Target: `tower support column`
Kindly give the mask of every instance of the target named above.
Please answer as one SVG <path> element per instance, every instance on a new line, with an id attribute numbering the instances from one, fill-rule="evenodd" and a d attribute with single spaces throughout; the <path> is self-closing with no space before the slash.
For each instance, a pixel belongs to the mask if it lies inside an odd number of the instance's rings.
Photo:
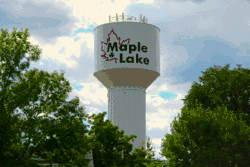
<path id="1" fill-rule="evenodd" d="M 132 135 L 137 135 L 137 137 L 132 144 L 133 144 L 133 148 L 132 151 L 136 148 L 140 148 L 143 143 L 144 148 L 146 148 L 146 109 L 145 105 L 146 101 L 146 95 L 145 88 L 144 88 L 137 86 L 111 86 L 108 90 L 108 119 L 110 120 L 113 125 L 118 126 L 119 131 L 124 130 L 124 134 L 129 136 Z"/>

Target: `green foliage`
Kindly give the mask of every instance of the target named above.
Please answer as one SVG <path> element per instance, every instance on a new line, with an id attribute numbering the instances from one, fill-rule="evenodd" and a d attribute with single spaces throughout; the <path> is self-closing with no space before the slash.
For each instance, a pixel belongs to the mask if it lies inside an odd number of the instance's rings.
<path id="1" fill-rule="evenodd" d="M 244 121 L 238 119 L 236 115 L 232 111 L 228 111 L 226 107 L 223 106 L 222 108 L 217 108 L 213 111 L 205 112 L 201 110 L 190 110 L 190 111 L 185 108 L 182 111 L 182 116 L 178 115 L 179 121 L 174 121 L 171 128 L 174 128 L 176 131 L 172 134 L 167 134 L 163 145 L 162 154 L 167 157 L 169 161 L 168 166 L 174 165 L 183 166 L 236 166 L 233 164 L 233 160 L 239 162 L 244 162 L 242 155 L 245 153 L 249 152 L 250 149 L 247 143 L 248 138 L 250 130 L 249 125 L 248 127 Z M 231 153 L 237 150 L 239 157 L 235 158 Z M 190 117 L 191 113 L 197 112 L 196 116 Z"/>
<path id="2" fill-rule="evenodd" d="M 162 145 L 161 154 L 167 158 L 168 162 L 167 166 L 226 166 L 230 167 L 241 166 L 250 166 L 248 159 L 250 155 L 249 138 L 250 128 L 248 120 L 249 116 L 248 115 L 249 109 L 247 109 L 249 96 L 247 92 L 249 85 L 248 83 L 249 76 L 247 76 L 250 70 L 239 68 L 236 70 L 228 71 L 228 64 L 226 68 L 209 69 L 200 79 L 203 81 L 203 85 L 195 83 L 187 96 L 186 95 L 185 105 L 182 109 L 181 114 L 178 115 L 178 120 L 175 118 L 171 125 L 171 134 L 167 134 Z"/>
<path id="3" fill-rule="evenodd" d="M 220 107 L 223 103 L 229 110 L 234 111 L 235 114 L 243 113 L 243 120 L 247 122 L 248 125 L 250 125 L 250 106 L 249 102 L 250 92 L 250 84 L 249 86 L 250 78 L 250 70 L 248 69 L 241 68 L 241 65 L 237 64 L 238 68 L 233 70 L 229 70 L 229 63 L 225 67 L 221 68 L 216 66 L 213 68 L 209 68 L 206 72 L 202 72 L 203 76 L 200 79 L 201 85 L 196 82 L 193 83 L 192 88 L 189 92 L 187 96 L 185 96 L 184 103 L 187 109 L 194 109 L 200 106 L 198 105 L 202 103 L 202 109 L 206 110 L 209 108 L 212 110 L 218 106 Z"/>
<path id="4" fill-rule="evenodd" d="M 146 157 L 151 160 L 149 164 L 147 164 L 147 167 L 163 167 L 163 162 L 165 162 L 159 159 L 157 159 L 153 158 L 155 157 L 155 151 L 153 151 L 153 149 L 152 144 L 153 144 L 149 137 L 148 138 L 147 143 L 147 147 L 146 152 L 147 150 L 147 155 Z"/>
<path id="5" fill-rule="evenodd" d="M 124 151 L 126 157 L 128 153 L 132 150 L 132 145 L 128 141 L 136 137 L 137 136 L 133 135 L 129 137 L 127 135 L 123 136 L 124 132 L 123 129 L 120 133 L 118 130 L 118 126 L 113 126 L 109 120 L 104 121 L 104 117 L 106 113 L 106 112 L 97 115 L 97 117 L 94 113 L 93 115 L 89 117 L 89 119 L 94 118 L 94 122 L 89 121 L 90 124 L 93 124 L 92 128 L 89 132 L 89 137 L 90 135 L 93 150 L 94 166 L 113 166 L 119 163 L 118 161 L 121 161 L 122 151 Z"/>
<path id="6" fill-rule="evenodd" d="M 94 166 L 112 167 L 113 166 L 122 167 L 131 166 L 148 167 L 149 165 L 154 167 L 161 162 L 152 162 L 152 157 L 155 155 L 152 152 L 152 148 L 149 148 L 151 143 L 147 142 L 149 150 L 144 150 L 144 148 L 135 148 L 132 153 L 132 145 L 130 141 L 137 137 L 136 135 L 132 135 L 128 137 L 128 135 L 124 135 L 124 130 L 118 131 L 118 126 L 113 126 L 109 120 L 104 121 L 104 117 L 106 114 L 106 112 L 97 115 L 93 114 L 92 116 L 88 117 L 88 122 L 93 125 L 89 133 L 90 140 L 91 146 L 93 152 Z M 95 121 L 91 121 L 92 117 Z"/>
<path id="7" fill-rule="evenodd" d="M 0 40 L 1 63 L 0 67 L 2 71 L 0 77 L 1 77 L 0 104 L 1 112 L 0 129 L 1 133 L 0 150 L 0 166 L 33 166 L 31 159 L 34 155 L 46 160 L 53 160 L 69 166 L 78 165 L 84 166 L 89 162 L 79 161 L 79 154 L 85 155 L 90 149 L 88 145 L 86 125 L 83 125 L 82 120 L 87 119 L 83 107 L 79 107 L 79 101 L 78 97 L 68 102 L 65 100 L 72 89 L 67 81 L 62 74 L 55 72 L 51 74 L 36 69 L 27 71 L 23 74 L 24 70 L 28 68 L 31 60 L 38 61 L 41 50 L 37 46 L 33 46 L 26 40 L 29 36 L 27 28 L 24 32 L 16 32 L 14 28 L 14 31 L 10 33 L 2 29 Z M 26 62 L 20 63 L 27 53 L 31 53 Z M 24 113 L 15 114 L 17 107 Z M 48 115 L 56 112 L 55 119 Z M 42 113 L 46 115 L 42 116 L 37 116 Z"/>
<path id="8" fill-rule="evenodd" d="M 37 47 L 39 46 L 33 46 L 26 40 L 29 36 L 27 30 L 17 33 L 15 28 L 10 34 L 7 30 L 1 29 L 0 42 L 0 68 L 1 72 L 0 77 L 0 123 L 0 135 L 1 133 L 0 148 L 1 151 L 0 156 L 0 164 L 7 164 L 11 163 L 11 164 L 15 165 L 15 161 L 11 161 L 10 157 L 16 159 L 19 155 L 13 155 L 13 151 L 9 151 L 15 146 L 11 146 L 14 141 L 15 144 L 19 137 L 17 136 L 19 130 L 16 126 L 22 122 L 18 119 L 17 116 L 11 116 L 11 114 L 18 104 L 12 103 L 13 93 L 11 89 L 14 85 L 14 79 L 22 76 L 21 72 L 25 69 L 29 67 L 29 63 L 32 59 L 32 61 L 37 61 L 42 50 Z M 25 58 L 28 60 L 21 63 L 20 60 L 23 59 L 26 53 L 29 53 L 31 56 Z M 17 149 L 19 150 L 21 155 L 24 156 L 21 150 L 20 144 L 16 144 Z M 21 102 L 22 102 L 22 100 L 18 100 Z"/>

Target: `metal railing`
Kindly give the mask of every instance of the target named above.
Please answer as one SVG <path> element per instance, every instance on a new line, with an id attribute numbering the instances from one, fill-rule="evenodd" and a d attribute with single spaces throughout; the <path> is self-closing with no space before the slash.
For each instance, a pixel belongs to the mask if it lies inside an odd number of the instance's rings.
<path id="1" fill-rule="evenodd" d="M 130 16 L 124 16 L 124 13 L 121 14 L 123 15 L 120 15 L 116 14 L 116 17 L 111 17 L 111 15 L 109 15 L 109 23 L 114 22 L 135 22 L 148 23 L 148 19 L 145 20 L 145 16 L 144 15 L 142 19 L 142 14 L 140 14 L 140 20 L 136 20 L 136 17 L 132 16 L 128 17 Z"/>

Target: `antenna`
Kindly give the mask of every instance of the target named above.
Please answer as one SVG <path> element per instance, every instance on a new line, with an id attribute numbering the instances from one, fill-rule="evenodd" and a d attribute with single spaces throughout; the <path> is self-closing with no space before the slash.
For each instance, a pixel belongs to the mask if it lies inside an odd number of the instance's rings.
<path id="1" fill-rule="evenodd" d="M 144 23 L 148 23 L 148 19 L 145 20 L 145 15 L 142 20 L 142 14 L 140 14 L 140 20 L 136 20 L 136 17 L 132 16 L 124 16 L 124 12 L 122 12 L 122 15 L 118 15 L 117 12 L 115 17 L 111 17 L 111 15 L 109 15 L 109 23 L 116 22 L 137 22 Z"/>

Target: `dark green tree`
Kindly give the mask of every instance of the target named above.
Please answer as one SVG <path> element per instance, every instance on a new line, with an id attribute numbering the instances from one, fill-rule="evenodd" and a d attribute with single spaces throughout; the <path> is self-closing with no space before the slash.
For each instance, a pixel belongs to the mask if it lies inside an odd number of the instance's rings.
<path id="1" fill-rule="evenodd" d="M 13 140 L 15 140 L 17 136 L 16 136 L 19 130 L 11 123 L 20 121 L 16 116 L 10 116 L 13 111 L 19 104 L 13 103 L 12 100 L 13 95 L 10 90 L 14 87 L 14 79 L 22 77 L 22 71 L 29 67 L 30 60 L 37 61 L 41 52 L 41 50 L 35 44 L 34 46 L 27 42 L 28 35 L 26 29 L 25 33 L 21 32 L 16 32 L 16 30 L 9 34 L 7 30 L 1 29 L 0 42 L 0 68 L 1 72 L 0 77 L 0 136 L 1 134 L 0 143 L 0 167 L 4 164 L 14 164 L 14 162 L 9 158 L 13 156 L 11 152 Z M 32 56 L 26 57 L 27 61 L 21 63 L 20 60 L 24 58 L 24 53 L 28 53 Z M 16 143 L 17 147 L 22 147 L 17 144 Z"/>
<path id="2" fill-rule="evenodd" d="M 168 166 L 233 166 L 250 166 L 248 159 L 250 155 L 249 134 L 249 109 L 247 109 L 249 96 L 249 70 L 240 68 L 230 71 L 228 70 L 229 64 L 227 67 L 221 68 L 216 66 L 207 70 L 203 77 L 199 77 L 203 84 L 194 83 L 189 93 L 184 100 L 185 104 L 177 118 L 178 120 L 175 118 L 171 125 L 171 134 L 167 134 L 161 151 L 163 156 L 165 156 L 168 160 Z"/>
<path id="3" fill-rule="evenodd" d="M 202 72 L 203 76 L 200 79 L 201 84 L 194 82 L 192 88 L 188 94 L 183 100 L 185 105 L 188 109 L 194 109 L 201 104 L 202 109 L 206 110 L 210 109 L 211 111 L 217 107 L 221 107 L 223 103 L 229 111 L 233 111 L 236 115 L 239 120 L 242 113 L 242 117 L 243 121 L 250 127 L 250 105 L 249 101 L 250 95 L 250 70 L 246 68 L 242 68 L 241 65 L 237 64 L 238 68 L 234 68 L 233 70 L 229 70 L 229 64 L 228 64 L 222 68 L 216 65 L 212 68 L 207 69 L 206 72 Z M 250 155 L 250 151 L 244 151 L 246 152 L 242 155 L 246 161 Z M 237 160 L 238 155 L 237 151 L 231 153 Z M 250 145 L 250 140 L 247 140 L 248 145 Z M 236 163 L 233 158 L 232 163 Z M 241 147 L 239 142 L 239 149 Z"/>
<path id="4" fill-rule="evenodd" d="M 111 167 L 129 167 L 131 166 L 146 167 L 152 163 L 152 156 L 154 156 L 151 151 L 153 149 L 145 150 L 145 148 L 136 148 L 132 153 L 132 147 L 131 140 L 133 141 L 134 138 L 136 138 L 136 135 L 131 135 L 129 138 L 128 135 L 124 135 L 124 130 L 118 131 L 118 126 L 113 126 L 109 120 L 104 121 L 104 117 L 106 112 L 97 115 L 93 114 L 92 116 L 88 117 L 89 123 L 93 125 L 89 132 L 89 136 L 91 139 L 91 145 L 93 153 L 93 158 L 94 166 Z M 91 121 L 92 117 L 95 121 Z"/>
<path id="5" fill-rule="evenodd" d="M 214 68 L 209 68 L 206 72 L 202 72 L 203 76 L 198 78 L 202 84 L 198 84 L 197 82 L 194 82 L 191 89 L 185 97 L 184 101 L 184 105 L 189 109 L 194 109 L 202 103 L 202 109 L 207 110 L 210 108 L 212 110 L 218 106 L 222 106 L 222 104 L 226 105 L 227 109 L 232 111 L 236 114 L 243 113 L 243 120 L 246 121 L 247 125 L 250 125 L 250 105 L 249 101 L 250 95 L 250 70 L 248 69 L 241 68 L 241 65 L 237 64 L 238 68 L 233 70 L 229 70 L 229 64 L 222 68 L 215 65 Z"/>
<path id="6" fill-rule="evenodd" d="M 84 156 L 90 149 L 88 142 L 86 125 L 83 124 L 83 121 L 87 116 L 84 111 L 83 107 L 79 107 L 79 99 L 75 98 L 69 102 L 65 100 L 72 89 L 67 81 L 62 75 L 55 72 L 51 74 L 36 69 L 27 71 L 31 61 L 38 61 L 41 50 L 36 46 L 32 46 L 27 40 L 29 36 L 27 28 L 24 33 L 22 28 L 20 33 L 15 30 L 9 34 L 7 30 L 1 30 L 0 43 L 1 69 L 0 80 L 0 160 L 0 166 L 34 166 L 37 164 L 30 160 L 35 155 L 46 160 L 52 160 L 59 163 L 70 166 L 85 166 L 88 162 L 84 160 Z M 16 114 L 17 108 L 21 110 L 24 114 Z M 48 116 L 54 113 L 57 119 Z M 43 118 L 38 115 L 42 113 L 46 114 Z M 25 57 L 26 52 L 30 54 L 30 57 Z M 20 63 L 24 57 L 27 61 Z"/>
<path id="7" fill-rule="evenodd" d="M 203 111 L 200 106 L 197 110 L 189 110 L 184 107 L 181 113 L 177 116 L 178 120 L 175 118 L 171 125 L 172 134 L 167 134 L 162 145 L 161 154 L 167 158 L 168 162 L 167 166 L 193 166 L 191 167 L 214 166 L 222 167 L 224 166 L 233 167 L 237 164 L 238 166 L 243 165 L 248 166 L 248 162 L 243 159 L 243 154 L 249 152 L 250 148 L 247 143 L 249 136 L 250 129 L 242 119 L 242 113 L 240 116 L 240 121 L 232 111 L 228 111 L 226 107 L 223 104 L 222 107 L 217 107 L 215 110 Z M 232 152 L 238 152 L 236 157 Z"/>
<path id="8" fill-rule="evenodd" d="M 147 154 L 147 158 L 149 158 L 153 161 L 148 165 L 146 166 L 149 167 L 163 167 L 163 165 L 165 161 L 161 160 L 158 158 L 156 160 L 155 155 L 154 147 L 151 145 L 153 145 L 152 141 L 148 136 L 147 143 L 147 149 L 146 149 L 148 156 Z"/>

